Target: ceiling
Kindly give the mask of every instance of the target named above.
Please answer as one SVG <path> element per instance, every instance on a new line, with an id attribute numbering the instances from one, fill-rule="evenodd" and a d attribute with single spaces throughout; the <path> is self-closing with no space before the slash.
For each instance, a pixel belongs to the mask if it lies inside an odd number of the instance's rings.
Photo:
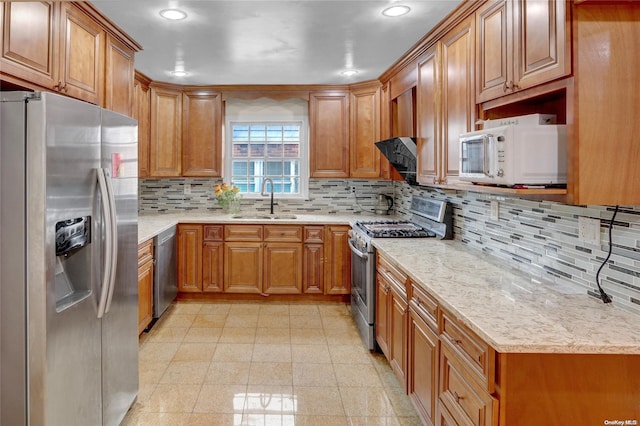
<path id="1" fill-rule="evenodd" d="M 136 54 L 135 68 L 153 80 L 192 85 L 269 84 L 347 84 L 376 79 L 457 6 L 462 0 L 356 1 L 324 0 L 273 1 L 215 0 L 185 1 L 165 0 L 91 1 L 101 11 L 142 46 L 144 50 Z M 385 17 L 380 13 L 383 9 L 394 3 L 410 6 L 412 12 L 400 17 Z M 187 18 L 177 21 L 167 21 L 159 15 L 160 10 L 176 6 L 187 13 Z M 170 72 L 183 67 L 189 74 L 184 77 L 174 77 Z M 350 77 L 340 74 L 346 69 L 356 69 L 358 73 Z"/>

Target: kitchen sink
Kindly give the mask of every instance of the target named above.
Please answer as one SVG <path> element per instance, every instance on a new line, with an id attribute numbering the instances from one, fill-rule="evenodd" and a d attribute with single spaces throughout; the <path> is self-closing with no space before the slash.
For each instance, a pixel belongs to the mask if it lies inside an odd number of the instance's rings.
<path id="1" fill-rule="evenodd" d="M 278 220 L 276 219 L 287 220 L 295 219 L 298 217 L 293 214 L 276 214 L 272 215 L 268 214 L 237 214 L 232 216 L 232 218 L 237 219 L 244 219 L 267 220 Z"/>

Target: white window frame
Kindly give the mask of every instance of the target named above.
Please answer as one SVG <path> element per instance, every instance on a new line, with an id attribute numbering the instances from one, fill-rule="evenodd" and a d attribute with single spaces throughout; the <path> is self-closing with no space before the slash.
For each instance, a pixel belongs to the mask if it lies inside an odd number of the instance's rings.
<path id="1" fill-rule="evenodd" d="M 231 184 L 233 154 L 232 131 L 232 127 L 234 123 L 266 125 L 270 123 L 281 124 L 294 123 L 300 125 L 300 194 L 279 193 L 275 193 L 275 198 L 286 200 L 288 199 L 293 200 L 308 199 L 309 195 L 309 133 L 308 116 L 294 115 L 283 116 L 264 113 L 260 113 L 256 114 L 255 111 L 247 115 L 231 116 L 226 117 L 225 122 L 225 145 L 224 172 L 223 181 Z M 259 193 L 242 193 L 244 199 L 264 199 Z"/>

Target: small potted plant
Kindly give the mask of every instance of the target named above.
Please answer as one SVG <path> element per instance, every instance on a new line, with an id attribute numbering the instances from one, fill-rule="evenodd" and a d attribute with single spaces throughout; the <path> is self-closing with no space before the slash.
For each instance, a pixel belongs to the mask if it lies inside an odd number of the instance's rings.
<path id="1" fill-rule="evenodd" d="M 240 200 L 241 198 L 240 189 L 232 183 L 231 184 L 223 183 L 214 185 L 215 196 L 219 204 L 222 208 L 225 213 L 236 214 L 240 212 Z"/>

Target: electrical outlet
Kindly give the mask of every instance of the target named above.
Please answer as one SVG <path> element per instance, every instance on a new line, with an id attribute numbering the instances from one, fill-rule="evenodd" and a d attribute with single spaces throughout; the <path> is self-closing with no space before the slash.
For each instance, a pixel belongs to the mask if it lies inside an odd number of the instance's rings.
<path id="1" fill-rule="evenodd" d="M 355 193 L 356 192 L 356 188 L 355 186 L 351 186 L 350 188 L 351 192 Z"/>
<path id="2" fill-rule="evenodd" d="M 583 217 L 578 217 L 578 227 L 579 239 L 585 243 L 590 244 L 596 245 L 600 245 L 600 220 L 591 218 Z"/>
<path id="3" fill-rule="evenodd" d="M 191 184 L 187 183 L 185 184 L 184 185 L 184 194 L 191 194 Z"/>
<path id="4" fill-rule="evenodd" d="M 492 202 L 491 200 L 491 209 L 490 216 L 491 220 L 499 220 L 499 201 L 497 201 L 493 200 Z"/>

